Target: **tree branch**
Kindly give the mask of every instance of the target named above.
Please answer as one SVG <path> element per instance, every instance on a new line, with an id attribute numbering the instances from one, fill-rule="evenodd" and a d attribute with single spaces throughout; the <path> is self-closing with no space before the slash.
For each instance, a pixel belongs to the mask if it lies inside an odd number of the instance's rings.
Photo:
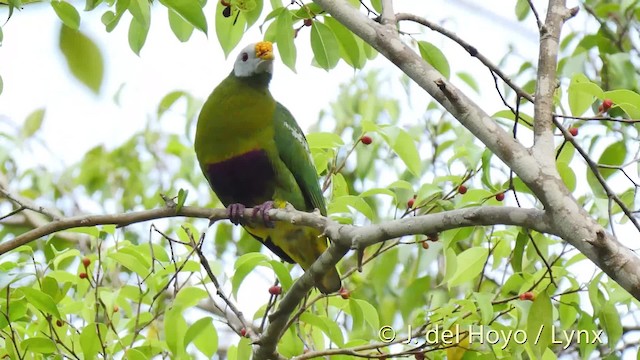
<path id="1" fill-rule="evenodd" d="M 559 48 L 559 40 L 563 23 L 567 17 L 568 19 L 569 11 L 566 7 L 566 0 L 550 0 L 548 5 L 546 21 L 544 25 L 540 26 L 540 44 L 538 64 L 534 109 L 534 144 L 533 151 L 541 154 L 541 158 L 545 159 L 550 165 L 555 160 L 553 155 L 554 150 L 553 125 L 553 111 L 554 105 L 553 101 L 555 90 L 557 86 L 557 60 Z"/>
<path id="2" fill-rule="evenodd" d="M 536 113 L 537 152 L 530 152 L 494 121 L 476 104 L 445 79 L 400 39 L 397 34 L 391 33 L 382 25 L 368 18 L 345 1 L 331 0 L 312 0 L 356 35 L 360 37 L 387 58 L 428 93 L 437 101 L 509 167 L 513 170 L 543 204 L 554 233 L 575 247 L 635 297 L 640 300 L 640 258 L 610 235 L 576 202 L 556 170 L 553 151 L 553 138 L 550 132 L 553 118 L 549 107 L 552 103 L 552 94 L 555 89 L 556 67 L 541 75 L 538 93 L 546 99 Z M 557 64 L 557 43 L 562 23 L 577 12 L 576 8 L 569 10 L 564 7 L 564 0 L 551 0 L 548 18 L 541 41 L 542 52 L 541 57 L 547 63 L 540 68 Z"/>

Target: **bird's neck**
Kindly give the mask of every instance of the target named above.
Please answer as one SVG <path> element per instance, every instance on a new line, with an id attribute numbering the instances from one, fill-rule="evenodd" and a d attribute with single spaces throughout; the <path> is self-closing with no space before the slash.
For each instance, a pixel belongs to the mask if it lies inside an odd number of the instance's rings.
<path id="1" fill-rule="evenodd" d="M 272 77 L 271 73 L 266 72 L 263 73 L 246 77 L 237 77 L 238 80 L 250 86 L 250 87 L 258 89 L 262 88 L 267 89 Z M 232 72 L 232 76 L 236 76 L 233 74 Z"/>

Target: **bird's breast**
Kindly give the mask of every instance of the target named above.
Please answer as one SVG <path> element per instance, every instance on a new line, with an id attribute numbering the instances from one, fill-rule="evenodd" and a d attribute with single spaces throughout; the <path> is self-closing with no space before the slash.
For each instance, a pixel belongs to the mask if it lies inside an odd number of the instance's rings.
<path id="1" fill-rule="evenodd" d="M 256 149 L 230 158 L 223 161 L 207 164 L 205 169 L 208 180 L 212 188 L 226 207 L 232 203 L 240 203 L 246 206 L 256 206 L 272 198 L 275 188 L 275 172 L 266 150 Z"/>

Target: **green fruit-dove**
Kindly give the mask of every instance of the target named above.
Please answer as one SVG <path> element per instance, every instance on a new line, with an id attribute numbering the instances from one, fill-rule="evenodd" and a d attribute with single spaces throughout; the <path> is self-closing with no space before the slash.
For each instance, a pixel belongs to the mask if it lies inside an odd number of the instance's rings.
<path id="1" fill-rule="evenodd" d="M 271 42 L 260 42 L 248 46 L 241 51 L 235 62 L 232 72 L 213 91 L 203 106 L 198 119 L 195 141 L 195 149 L 200 166 L 212 189 L 228 210 L 231 221 L 235 224 L 241 223 L 245 230 L 285 261 L 300 264 L 306 271 L 327 248 L 327 238 L 317 229 L 295 225 L 287 222 L 271 222 L 266 212 L 273 207 L 282 208 L 287 201 L 300 211 L 311 211 L 316 208 L 326 217 L 326 209 L 315 168 L 312 162 L 306 138 L 290 112 L 272 97 L 268 87 L 272 77 L 274 56 Z M 322 293 L 326 294 L 340 290 L 341 280 L 335 268 L 315 278 L 315 285 Z M 262 221 L 246 221 L 242 218 L 245 207 L 254 207 L 254 215 L 261 214 Z"/>

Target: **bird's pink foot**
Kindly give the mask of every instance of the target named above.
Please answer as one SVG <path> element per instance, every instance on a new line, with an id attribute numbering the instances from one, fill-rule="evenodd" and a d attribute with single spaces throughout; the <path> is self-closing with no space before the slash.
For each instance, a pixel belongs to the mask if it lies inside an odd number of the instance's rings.
<path id="1" fill-rule="evenodd" d="M 244 216 L 245 207 L 243 204 L 237 203 L 233 203 L 235 204 L 230 204 L 227 209 L 229 220 L 235 225 L 239 225 L 242 220 Z"/>
<path id="2" fill-rule="evenodd" d="M 269 228 L 274 228 L 275 226 L 274 222 L 269 218 L 268 211 L 274 208 L 273 205 L 273 201 L 267 201 L 262 204 L 254 207 L 253 210 L 253 217 L 254 219 L 259 216 L 262 220 L 265 226 Z"/>

